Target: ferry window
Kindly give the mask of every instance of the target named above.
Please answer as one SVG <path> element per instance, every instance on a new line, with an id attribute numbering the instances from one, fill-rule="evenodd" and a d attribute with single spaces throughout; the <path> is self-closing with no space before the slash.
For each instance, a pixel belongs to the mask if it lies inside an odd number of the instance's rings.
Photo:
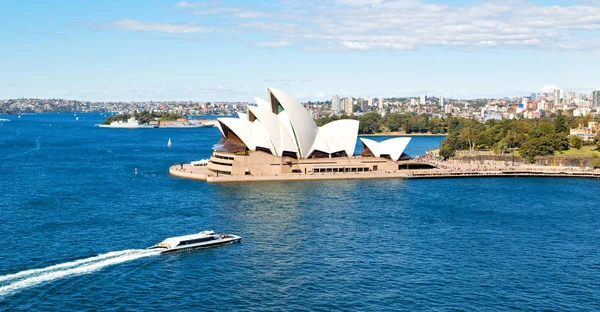
<path id="1" fill-rule="evenodd" d="M 210 236 L 211 237 L 208 237 L 196 239 L 185 241 L 179 242 L 181 243 L 177 246 L 181 246 L 185 245 L 198 243 L 207 241 L 214 240 L 214 237 Z"/>

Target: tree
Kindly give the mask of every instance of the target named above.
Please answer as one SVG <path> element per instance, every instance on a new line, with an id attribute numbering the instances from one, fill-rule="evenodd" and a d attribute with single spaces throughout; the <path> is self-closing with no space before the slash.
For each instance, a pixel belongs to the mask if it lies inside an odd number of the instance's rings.
<path id="1" fill-rule="evenodd" d="M 476 121 L 466 121 L 464 127 L 459 134 L 459 139 L 467 144 L 471 152 L 475 150 L 476 145 L 481 138 L 483 133 L 485 130 L 484 126 L 480 123 Z"/>
<path id="2" fill-rule="evenodd" d="M 459 125 L 459 121 L 457 118 L 450 116 L 447 120 L 447 124 L 448 134 L 457 130 Z"/>
<path id="3" fill-rule="evenodd" d="M 402 115 L 401 115 L 397 113 L 389 113 L 384 116 L 382 120 L 382 124 L 386 126 L 387 126 L 388 130 L 394 132 L 399 131 L 402 125 L 403 121 Z"/>
<path id="4" fill-rule="evenodd" d="M 533 138 L 524 143 L 519 149 L 519 152 L 522 157 L 528 158 L 530 162 L 535 162 L 535 156 L 541 156 L 552 155 L 554 151 L 551 141 L 547 138 Z"/>
<path id="5" fill-rule="evenodd" d="M 491 148 L 495 146 L 497 142 L 504 140 L 504 143 L 506 143 L 505 135 L 503 126 L 499 124 L 495 124 L 488 127 L 482 135 L 481 140 L 481 144 L 487 148 Z M 486 124 L 490 125 L 489 120 Z"/>
<path id="6" fill-rule="evenodd" d="M 555 120 L 554 125 L 556 133 L 557 132 L 562 132 L 566 133 L 569 132 L 568 125 L 568 123 L 565 117 L 561 115 L 559 115 Z"/>
<path id="7" fill-rule="evenodd" d="M 451 146 L 447 144 L 443 144 L 439 151 L 439 155 L 445 160 L 455 156 L 455 151 Z"/>
<path id="8" fill-rule="evenodd" d="M 364 115 L 360 118 L 359 129 L 359 133 L 364 134 L 371 134 L 379 132 L 380 129 L 381 117 L 378 113 L 374 112 L 371 112 Z"/>
<path id="9" fill-rule="evenodd" d="M 596 146 L 596 150 L 600 151 L 600 132 L 598 132 L 595 137 L 594 139 L 594 143 Z"/>
<path id="10" fill-rule="evenodd" d="M 569 149 L 569 141 L 567 135 L 564 133 L 553 133 L 548 136 L 548 138 L 551 142 L 555 151 L 559 151 L 561 152 Z"/>
<path id="11" fill-rule="evenodd" d="M 499 142 L 494 145 L 494 152 L 498 154 L 499 153 L 503 155 L 508 151 L 508 145 L 506 139 L 507 138 L 502 138 Z"/>
<path id="12" fill-rule="evenodd" d="M 555 129 L 550 122 L 541 122 L 536 125 L 536 126 L 531 135 L 533 138 L 548 137 L 553 134 L 555 133 Z"/>
<path id="13" fill-rule="evenodd" d="M 110 116 L 105 120 L 104 120 L 102 124 L 109 124 L 113 122 L 120 121 L 126 122 L 130 117 L 131 119 L 131 115 L 127 114 L 118 114 L 116 115 Z"/>
<path id="14" fill-rule="evenodd" d="M 445 120 L 442 119 L 438 117 L 437 117 L 430 119 L 430 129 L 429 129 L 432 134 L 445 133 L 446 131 L 446 125 Z"/>
<path id="15" fill-rule="evenodd" d="M 459 136 L 460 140 L 467 143 L 469 147 L 469 151 L 474 151 L 476 143 L 478 139 L 479 135 L 474 129 L 470 128 L 465 128 L 460 131 L 460 132 Z"/>
<path id="16" fill-rule="evenodd" d="M 579 150 L 582 146 L 583 142 L 582 139 L 575 135 L 574 135 L 570 137 L 569 142 L 573 147 Z"/>

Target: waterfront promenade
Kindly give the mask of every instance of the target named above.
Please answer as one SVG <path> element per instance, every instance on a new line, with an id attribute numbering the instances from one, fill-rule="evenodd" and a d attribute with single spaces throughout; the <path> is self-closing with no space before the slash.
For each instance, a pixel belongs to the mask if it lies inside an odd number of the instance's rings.
<path id="1" fill-rule="evenodd" d="M 488 162 L 484 164 L 474 164 L 451 161 L 441 161 L 429 159 L 415 159 L 400 163 L 404 165 L 414 166 L 430 165 L 432 169 L 403 169 L 392 171 L 384 171 L 357 173 L 325 173 L 303 174 L 288 174 L 273 176 L 250 176 L 206 175 L 204 167 L 196 167 L 189 164 L 180 164 L 172 166 L 169 171 L 171 175 L 183 178 L 202 180 L 209 182 L 244 182 L 306 180 L 334 180 L 357 179 L 383 179 L 398 178 L 405 179 L 438 178 L 495 177 L 570 177 L 600 178 L 600 170 L 585 168 L 561 166 L 547 166 L 516 164 L 512 164 Z"/>

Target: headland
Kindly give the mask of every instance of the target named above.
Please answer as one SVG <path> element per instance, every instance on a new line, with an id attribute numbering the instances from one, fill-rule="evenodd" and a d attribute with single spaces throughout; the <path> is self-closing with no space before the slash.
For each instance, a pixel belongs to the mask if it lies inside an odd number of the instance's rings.
<path id="1" fill-rule="evenodd" d="M 268 88 L 268 100 L 256 98 L 257 106 L 248 106 L 247 112 L 238 114 L 240 118 L 217 118 L 217 127 L 222 133 L 220 141 L 215 144 L 210 159 L 172 166 L 169 171 L 173 176 L 202 180 L 209 182 L 239 182 L 262 181 L 362 179 L 401 178 L 411 179 L 418 178 L 535 176 L 600 178 L 600 173 L 587 163 L 560 162 L 548 162 L 534 163 L 535 157 L 521 157 L 515 162 L 514 149 L 511 155 L 475 155 L 489 158 L 455 157 L 461 155 L 453 150 L 451 157 L 444 154 L 447 143 L 439 149 L 428 151 L 426 155 L 412 159 L 403 152 L 411 140 L 406 134 L 396 133 L 397 137 L 379 141 L 358 137 L 359 121 L 351 119 L 340 119 L 318 126 L 308 111 L 291 96 L 277 89 Z M 470 148 L 472 154 L 480 135 L 471 128 L 463 128 L 460 134 L 450 131 L 455 137 L 451 141 L 463 140 Z M 362 152 L 358 155 L 353 155 L 357 139 L 362 143 Z M 394 136 L 394 133 L 381 133 L 385 136 Z M 530 163 L 522 162 L 524 158 Z"/>
<path id="2" fill-rule="evenodd" d="M 396 132 L 379 132 L 381 133 L 364 134 L 360 134 L 360 136 L 367 137 L 391 136 L 406 137 L 412 137 L 431 136 L 435 137 L 440 136 L 445 136 L 448 134 L 442 133 L 416 133 Z"/>

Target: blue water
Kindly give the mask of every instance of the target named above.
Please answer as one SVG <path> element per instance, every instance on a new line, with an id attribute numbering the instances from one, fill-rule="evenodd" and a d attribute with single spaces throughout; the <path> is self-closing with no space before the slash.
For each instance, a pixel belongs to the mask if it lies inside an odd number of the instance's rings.
<path id="1" fill-rule="evenodd" d="M 92 126 L 104 118 L 97 114 L 79 114 L 78 122 L 72 114 L 42 114 L 1 117 L 12 119 L 0 125 L 0 310 L 51 311 L 111 310 L 276 310 L 336 310 L 379 311 L 402 310 L 600 310 L 600 210 L 598 206 L 600 181 L 591 179 L 496 178 L 417 180 L 366 180 L 213 184 L 170 177 L 167 170 L 170 165 L 208 157 L 219 136 L 218 129 L 103 129 Z M 242 235 L 243 243 L 180 254 L 159 256 L 139 250 L 171 236 L 193 233 L 207 229 Z M 413 156 L 440 145 L 438 137 L 416 137 L 406 151 Z M 169 137 L 174 145 L 167 147 Z"/>

